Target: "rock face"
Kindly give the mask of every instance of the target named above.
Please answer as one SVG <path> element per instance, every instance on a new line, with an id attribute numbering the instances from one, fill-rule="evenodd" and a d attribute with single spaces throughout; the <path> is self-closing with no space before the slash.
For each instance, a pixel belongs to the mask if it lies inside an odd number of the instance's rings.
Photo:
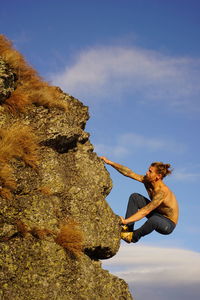
<path id="1" fill-rule="evenodd" d="M 0 103 L 4 103 L 2 102 L 9 97 L 14 90 L 15 86 L 15 76 L 14 74 L 6 63 L 2 60 L 0 60 L 0 97 Z"/>
<path id="2" fill-rule="evenodd" d="M 89 117 L 88 108 L 76 99 L 57 88 L 58 102 L 64 103 L 63 107 L 54 101 L 47 105 L 35 105 L 33 101 L 27 101 L 23 109 L 13 112 L 10 108 L 10 102 L 13 107 L 20 97 L 12 97 L 19 90 L 23 95 L 23 88 L 25 80 L 21 80 L 17 71 L 17 66 L 20 70 L 20 61 L 16 59 L 15 65 L 0 47 L 0 193 L 0 279 L 1 285 L 0 298 L 5 300 L 42 299 L 70 300 L 89 299 L 132 299 L 131 295 L 125 282 L 102 269 L 100 259 L 108 259 L 117 253 L 120 243 L 120 232 L 119 219 L 113 212 L 105 200 L 106 195 L 110 192 L 112 185 L 109 175 L 105 168 L 103 163 L 93 151 L 93 147 L 89 140 L 89 134 L 83 130 Z M 3 36 L 1 43 L 7 43 Z M 10 52 L 14 51 L 9 44 Z M 30 76 L 25 79 L 30 80 Z"/>

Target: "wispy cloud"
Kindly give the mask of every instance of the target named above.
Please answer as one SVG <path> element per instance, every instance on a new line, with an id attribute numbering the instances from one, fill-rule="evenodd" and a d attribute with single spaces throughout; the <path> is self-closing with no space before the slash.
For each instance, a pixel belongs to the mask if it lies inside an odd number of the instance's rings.
<path id="1" fill-rule="evenodd" d="M 165 139 L 154 137 L 149 137 L 136 133 L 131 132 L 133 133 L 126 133 L 119 136 L 118 136 L 114 145 L 96 144 L 96 146 L 94 142 L 95 150 L 99 155 L 110 155 L 117 158 L 122 157 L 126 155 L 132 154 L 144 148 L 149 151 L 164 151 L 177 153 L 181 153 L 185 151 L 186 150 L 186 146 L 176 141 Z"/>
<path id="2" fill-rule="evenodd" d="M 132 286 L 140 287 L 140 294 L 142 294 L 142 289 L 149 287 L 149 299 L 169 299 L 167 298 L 157 298 L 152 294 L 153 290 L 161 291 L 164 286 L 168 289 L 172 288 L 176 289 L 180 289 L 181 286 L 186 285 L 190 291 L 192 297 L 194 285 L 200 293 L 199 282 L 200 284 L 200 253 L 187 250 L 172 248 L 163 248 L 140 245 L 122 245 L 118 254 L 113 258 L 103 263 L 104 268 L 109 269 L 111 272 L 124 279 Z M 176 291 L 174 291 L 175 295 Z"/>
<path id="3" fill-rule="evenodd" d="M 173 140 L 165 139 L 159 137 L 147 136 L 135 133 L 127 133 L 120 136 L 119 142 L 122 144 L 130 145 L 130 146 L 135 148 L 136 147 L 138 148 L 145 147 L 148 149 L 153 151 L 162 150 L 173 152 L 181 152 L 186 150 L 186 146 L 177 142 Z"/>
<path id="4" fill-rule="evenodd" d="M 101 47 L 96 47 L 84 50 L 75 56 L 72 65 L 66 65 L 63 71 L 57 74 L 53 74 L 51 78 L 54 83 L 60 86 L 65 90 L 73 95 L 92 100 L 96 99 L 100 100 L 112 98 L 113 100 L 123 97 L 128 89 L 130 95 L 135 96 L 142 101 L 148 101 L 155 100 L 180 109 L 187 108 L 195 110 L 200 108 L 199 102 L 200 82 L 200 59 L 193 59 L 185 57 L 171 57 L 158 52 L 134 47 L 103 46 Z"/>
<path id="5" fill-rule="evenodd" d="M 174 179 L 178 180 L 179 181 L 195 181 L 200 179 L 200 172 L 195 170 L 194 171 L 194 167 L 190 166 L 190 168 L 186 167 L 178 168 L 174 171 L 173 175 Z"/>

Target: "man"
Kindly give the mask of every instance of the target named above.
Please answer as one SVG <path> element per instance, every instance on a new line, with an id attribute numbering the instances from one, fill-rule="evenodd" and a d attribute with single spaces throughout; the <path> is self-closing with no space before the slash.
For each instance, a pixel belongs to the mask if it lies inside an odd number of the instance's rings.
<path id="1" fill-rule="evenodd" d="M 150 233 L 154 230 L 164 235 L 170 234 L 174 229 L 178 221 L 178 204 L 175 196 L 169 188 L 163 183 L 163 178 L 171 173 L 170 164 L 164 164 L 161 162 L 156 162 L 152 163 L 145 175 L 139 175 L 133 172 L 131 169 L 109 160 L 105 156 L 100 158 L 107 164 L 111 166 L 125 176 L 129 177 L 144 184 L 150 199 L 150 200 L 139 194 L 135 193 L 130 196 L 125 219 L 121 216 L 121 223 L 125 226 L 122 226 L 121 238 L 127 242 L 137 242 L 142 237 Z M 148 219 L 141 227 L 134 231 L 134 223 L 145 217 Z"/>

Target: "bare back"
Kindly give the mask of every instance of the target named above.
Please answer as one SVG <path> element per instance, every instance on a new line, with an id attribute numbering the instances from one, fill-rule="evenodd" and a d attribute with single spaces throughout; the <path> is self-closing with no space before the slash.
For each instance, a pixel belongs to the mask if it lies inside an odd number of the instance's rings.
<path id="1" fill-rule="evenodd" d="M 164 196 L 162 201 L 158 207 L 154 210 L 157 212 L 168 218 L 176 224 L 177 224 L 178 220 L 179 212 L 178 203 L 176 198 L 173 192 L 162 182 L 162 184 L 156 189 L 153 188 L 152 185 L 146 182 L 144 182 L 145 187 L 148 193 L 151 200 L 157 195 L 158 191 L 162 190 Z"/>

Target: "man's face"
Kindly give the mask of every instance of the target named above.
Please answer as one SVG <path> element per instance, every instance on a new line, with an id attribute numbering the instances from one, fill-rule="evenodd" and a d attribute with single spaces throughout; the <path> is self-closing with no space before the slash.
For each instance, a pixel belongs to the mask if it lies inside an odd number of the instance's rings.
<path id="1" fill-rule="evenodd" d="M 145 179 L 150 182 L 153 182 L 159 180 L 157 179 L 161 179 L 160 178 L 159 174 L 158 174 L 155 166 L 150 166 L 147 172 L 146 171 Z"/>

